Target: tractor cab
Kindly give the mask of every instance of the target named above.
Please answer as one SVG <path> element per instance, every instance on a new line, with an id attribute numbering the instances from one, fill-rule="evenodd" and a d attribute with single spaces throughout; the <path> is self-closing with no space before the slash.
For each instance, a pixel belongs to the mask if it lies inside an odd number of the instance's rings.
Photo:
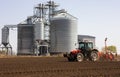
<path id="1" fill-rule="evenodd" d="M 79 46 L 78 49 L 83 51 L 87 51 L 85 52 L 92 50 L 93 48 L 93 43 L 91 42 L 79 42 Z"/>

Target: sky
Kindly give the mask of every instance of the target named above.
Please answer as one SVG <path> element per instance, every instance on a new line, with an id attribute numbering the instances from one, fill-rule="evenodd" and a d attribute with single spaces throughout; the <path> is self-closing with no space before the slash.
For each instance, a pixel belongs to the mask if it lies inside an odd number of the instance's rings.
<path id="1" fill-rule="evenodd" d="M 96 46 L 100 51 L 103 46 L 104 48 L 104 40 L 106 37 L 108 38 L 107 43 L 108 46 L 113 45 L 117 47 L 117 51 L 120 55 L 120 34 L 119 36 L 120 30 L 120 0 L 53 0 L 60 5 L 59 9 L 64 9 L 69 13 L 78 18 L 78 34 L 84 35 L 88 35 L 95 36 L 96 38 Z M 0 0 L 0 29 L 5 25 L 11 24 L 15 24 L 15 25 L 23 21 L 29 16 L 33 15 L 33 7 L 40 3 L 47 3 L 45 2 L 49 0 Z M 10 32 L 10 43 L 13 47 L 13 50 L 16 51 L 17 47 L 17 29 L 11 29 Z M 1 42 L 1 30 L 0 32 L 0 44 Z"/>

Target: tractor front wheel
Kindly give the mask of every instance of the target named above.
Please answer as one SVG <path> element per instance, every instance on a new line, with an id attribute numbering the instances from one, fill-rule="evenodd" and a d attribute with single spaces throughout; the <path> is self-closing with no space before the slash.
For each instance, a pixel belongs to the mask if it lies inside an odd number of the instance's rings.
<path id="1" fill-rule="evenodd" d="M 82 53 L 78 53 L 76 58 L 78 62 L 82 62 L 84 58 L 83 54 Z"/>
<path id="2" fill-rule="evenodd" d="M 68 61 L 70 61 L 71 62 L 75 60 L 75 59 L 74 55 L 70 53 L 68 57 Z"/>
<path id="3" fill-rule="evenodd" d="M 69 57 L 68 58 L 69 63 L 70 62 L 74 61 L 74 59 Z"/>

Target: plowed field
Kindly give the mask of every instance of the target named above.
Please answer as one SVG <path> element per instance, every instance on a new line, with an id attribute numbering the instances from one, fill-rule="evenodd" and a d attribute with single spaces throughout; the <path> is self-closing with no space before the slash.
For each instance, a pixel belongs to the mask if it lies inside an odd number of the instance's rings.
<path id="1" fill-rule="evenodd" d="M 118 61 L 107 61 L 101 62 L 103 61 L 93 62 L 89 61 L 79 62 L 68 62 L 66 58 L 60 57 L 16 57 L 14 58 L 0 58 L 0 77 L 120 77 L 120 62 Z"/>

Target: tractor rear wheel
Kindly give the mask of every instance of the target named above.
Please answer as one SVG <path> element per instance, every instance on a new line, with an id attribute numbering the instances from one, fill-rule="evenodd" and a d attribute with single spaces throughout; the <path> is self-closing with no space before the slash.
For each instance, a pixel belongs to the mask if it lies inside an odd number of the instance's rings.
<path id="1" fill-rule="evenodd" d="M 97 51 L 92 51 L 90 54 L 90 60 L 93 61 L 97 61 L 98 60 L 98 56 Z"/>
<path id="2" fill-rule="evenodd" d="M 82 62 L 84 58 L 83 54 L 82 53 L 78 53 L 76 59 L 78 62 Z"/>

